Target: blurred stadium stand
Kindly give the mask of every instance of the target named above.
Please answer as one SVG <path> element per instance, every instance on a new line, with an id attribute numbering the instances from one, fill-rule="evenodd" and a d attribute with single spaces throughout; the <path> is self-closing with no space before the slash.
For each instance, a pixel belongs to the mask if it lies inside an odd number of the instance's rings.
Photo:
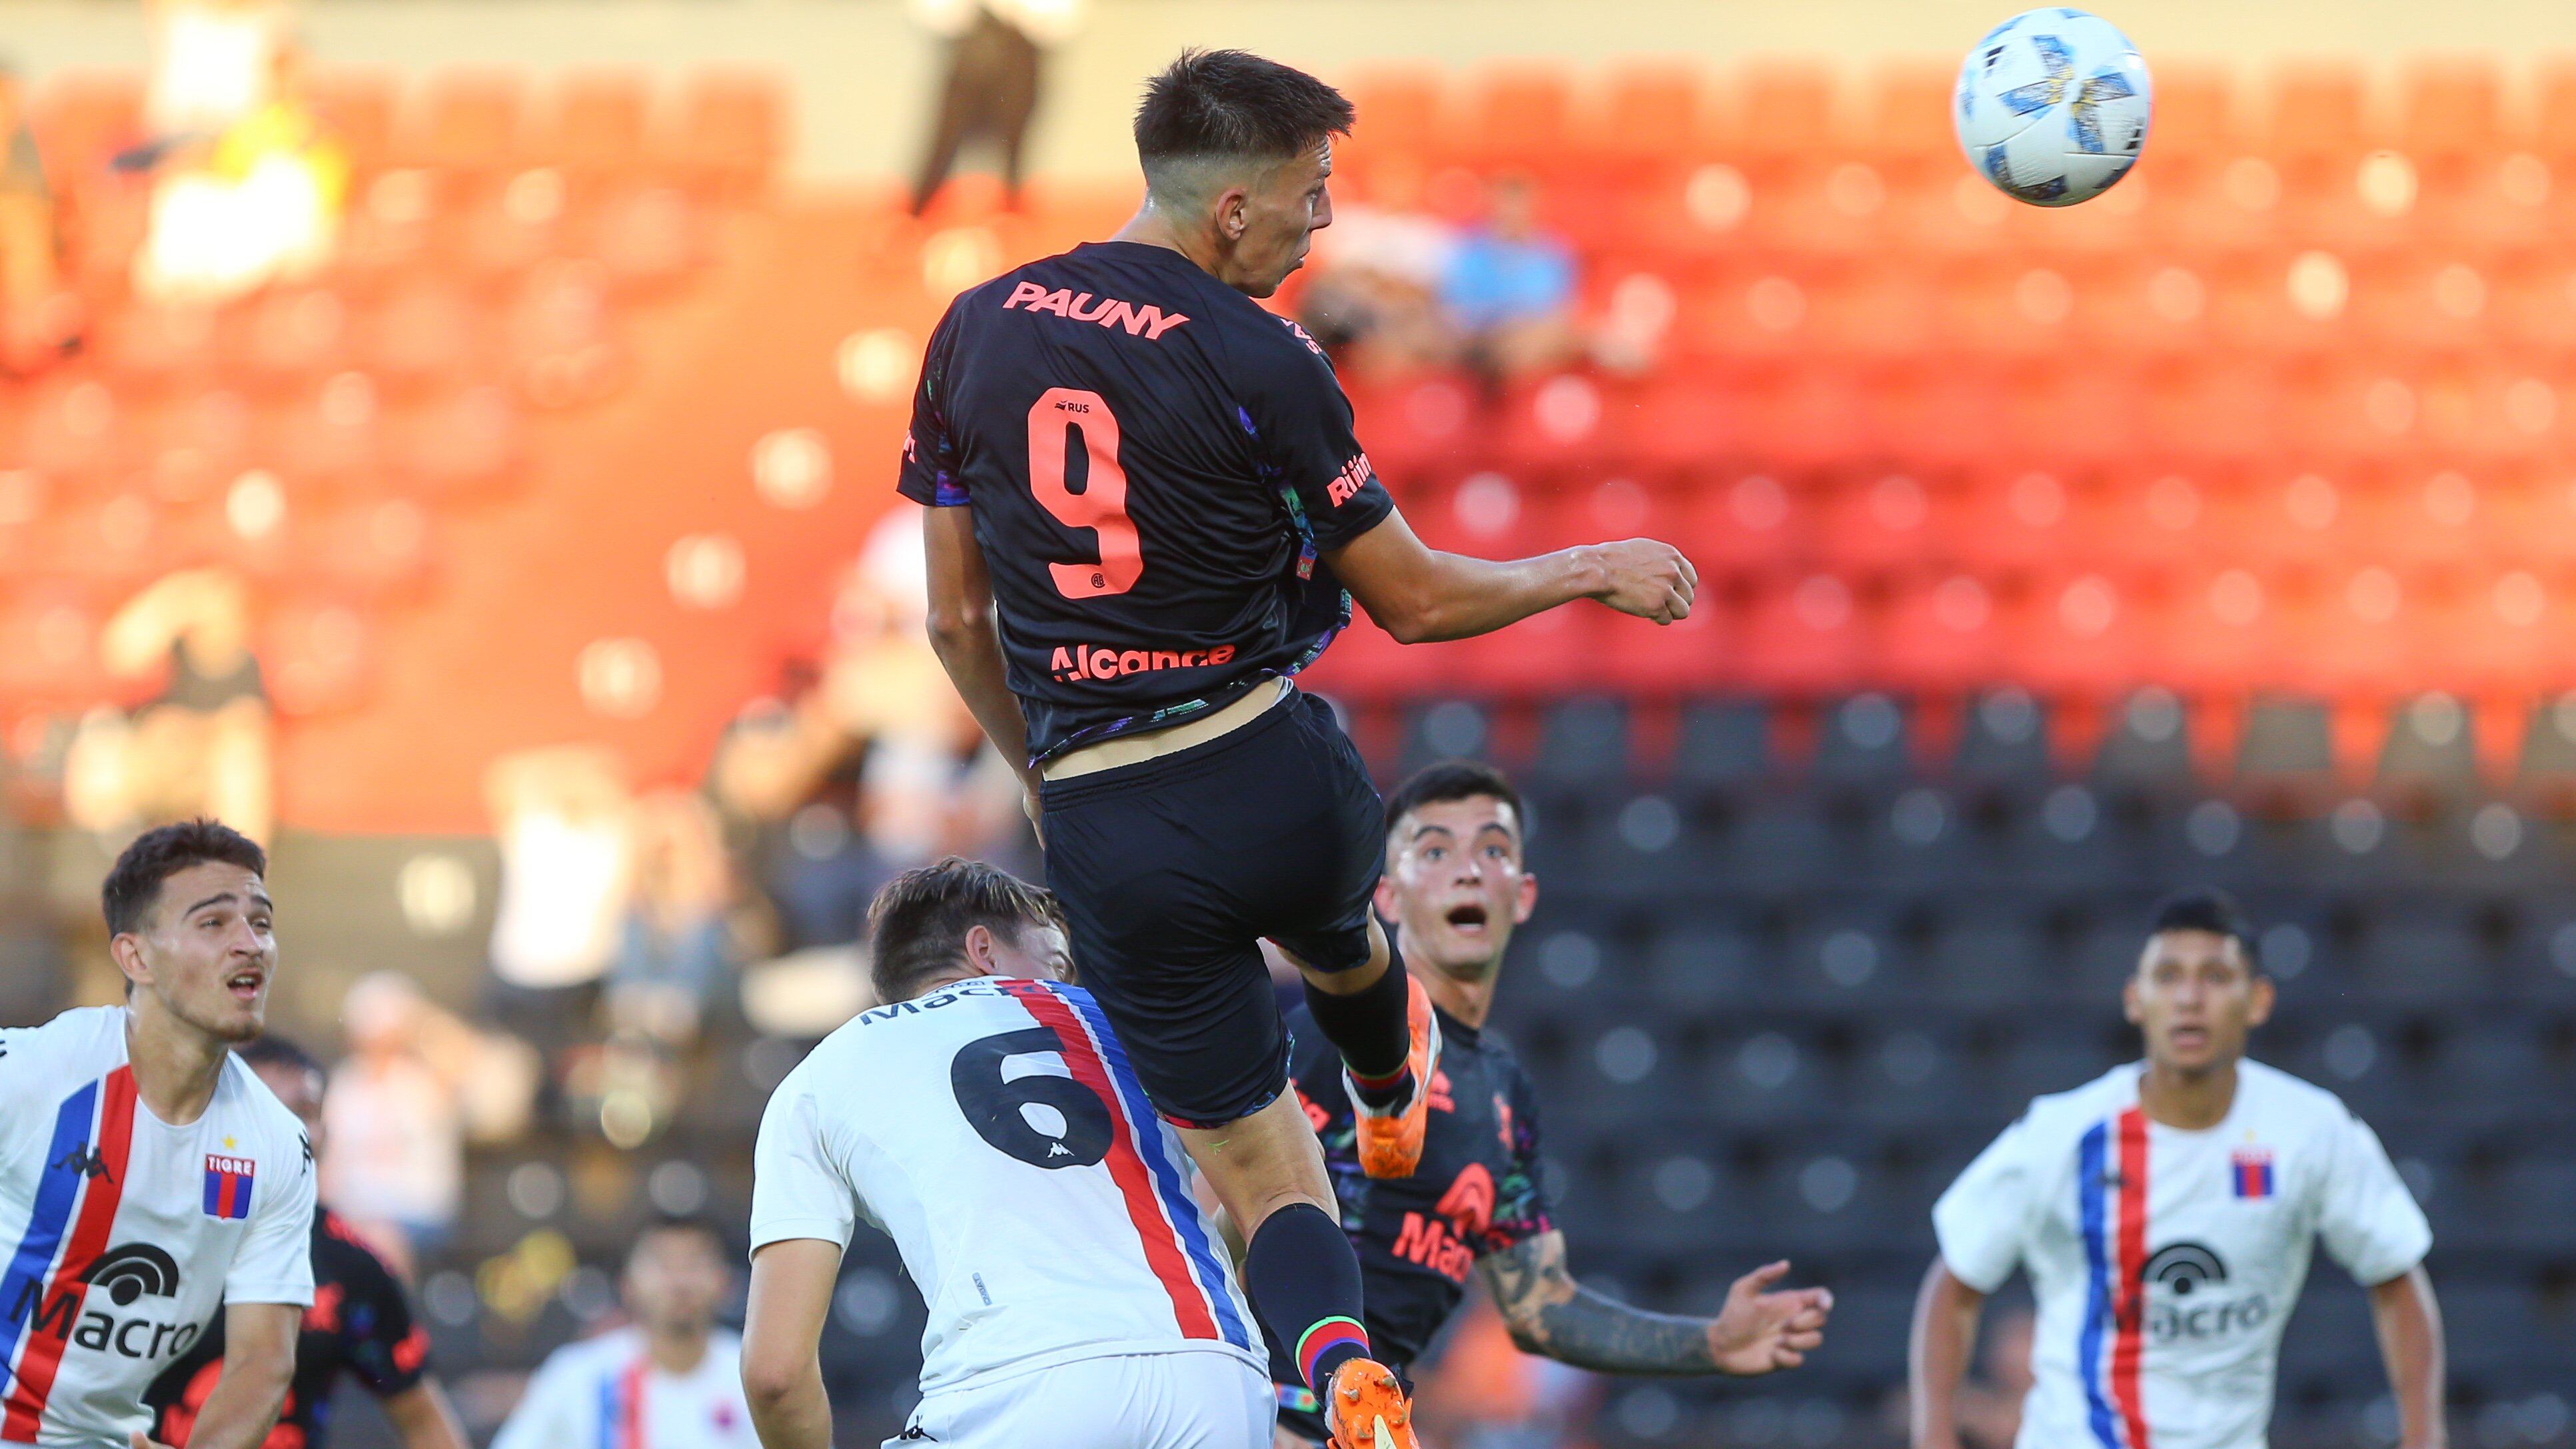
<path id="1" fill-rule="evenodd" d="M 2477 1444 L 2565 1444 L 2576 1292 L 2576 653 L 2576 67 L 2544 67 L 2538 117 L 2508 117 L 2492 67 L 2427 59 L 2379 129 L 2353 69 L 2285 65 L 2242 95 L 2218 72 L 2159 62 L 2157 133 L 2130 180 L 2068 214 L 2013 207 L 1956 162 L 1939 70 L 1890 68 L 1847 124 L 1821 66 L 1379 69 L 1353 83 L 1363 122 L 1341 161 L 1352 195 L 1389 167 L 1534 172 L 1598 299 L 1633 281 L 1672 304 L 1662 365 L 1636 378 L 1572 371 L 1485 397 L 1453 375 L 1353 388 L 1372 456 L 1426 538 L 1483 552 L 1539 549 L 1612 530 L 1673 537 L 1702 567 L 1701 610 L 1672 632 L 1571 609 L 1477 643 L 1403 652 L 1363 619 L 1316 670 L 1386 773 L 1446 753 L 1497 757 L 1530 780 L 1545 901 L 1514 966 L 1501 1021 L 1540 1083 L 1578 1265 L 1654 1305 L 1708 1307 L 1755 1257 L 1785 1254 L 1842 1294 L 1834 1344 L 1810 1372 L 1752 1386 L 1620 1389 L 1602 1443 L 1880 1444 L 1937 1190 L 2034 1093 L 2074 1086 L 2132 1050 L 2112 1002 L 2147 902 L 2174 884 L 2223 882 L 2256 911 L 2285 1000 L 2259 1054 L 2339 1091 L 2379 1128 L 2433 1215 L 2461 1421 Z M 434 844 L 493 872 L 476 794 L 484 761 L 529 738 L 603 738 L 652 778 L 694 779 L 725 720 L 816 633 L 829 579 L 880 508 L 922 340 L 958 288 L 1117 224 L 1126 196 L 1038 187 L 1022 213 L 966 177 L 919 223 L 883 194 L 806 196 L 771 186 L 783 108 L 759 78 L 711 73 L 660 89 L 636 75 L 457 72 L 411 87 L 369 72 L 316 80 L 359 169 L 342 261 L 316 282 L 206 313 L 124 301 L 142 196 L 99 163 L 134 134 L 132 76 L 62 75 L 40 93 L 39 134 L 73 194 L 98 345 L 0 404 L 0 710 L 23 757 L 51 719 L 111 696 L 91 636 L 123 597 L 176 566 L 224 561 L 255 578 L 283 739 L 281 889 L 326 980 L 399 958 L 460 1007 L 478 990 L 487 916 L 427 950 L 390 905 L 399 862 Z M 679 1122 L 634 1153 L 554 1112 L 532 1140 L 476 1155 L 465 1227 L 426 1280 L 445 1362 L 523 1366 L 605 1298 L 543 1234 L 597 1263 L 649 1206 L 747 1205 L 749 1127 L 797 1048 L 718 1019 Z M 2277 1445 L 2361 1443 L 2383 1392 L 2362 1299 L 2323 1264 L 2289 1337 Z M 920 1319 L 888 1248 L 854 1254 L 827 1351 L 862 1433 L 900 1412 Z M 753 561 L 738 599 L 696 608 L 665 585 L 672 543 L 717 528 Z M 669 664 L 590 686 L 572 662 L 594 640 L 635 636 Z"/>

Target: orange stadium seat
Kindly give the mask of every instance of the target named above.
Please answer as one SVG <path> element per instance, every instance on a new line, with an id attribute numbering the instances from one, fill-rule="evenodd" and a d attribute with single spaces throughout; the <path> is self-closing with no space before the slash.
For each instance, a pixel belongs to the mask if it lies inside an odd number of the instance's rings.
<path id="1" fill-rule="evenodd" d="M 533 149 L 539 157 L 587 179 L 618 175 L 635 169 L 643 160 L 651 99 L 649 78 L 640 72 L 624 70 L 592 70 L 570 73 L 556 83 Z"/>
<path id="2" fill-rule="evenodd" d="M 1911 572 L 1895 585 L 1882 628 L 1880 679 L 1897 690 L 1951 696 L 2009 674 L 1998 601 L 1989 585 L 1971 573 Z"/>
<path id="3" fill-rule="evenodd" d="M 143 139 L 142 113 L 144 90 L 141 76 L 130 72 L 65 71 L 54 74 L 36 89 L 27 120 L 52 177 L 68 179 L 76 186 L 89 184 L 113 153 Z"/>
<path id="4" fill-rule="evenodd" d="M 385 164 L 392 155 L 398 107 L 398 80 L 392 72 L 372 69 L 333 69 L 317 72 L 308 83 L 312 104 L 335 142 L 345 149 L 355 170 L 363 177 Z"/>
<path id="5" fill-rule="evenodd" d="M 1598 106 L 1583 115 L 1578 131 L 1594 158 L 1624 169 L 1622 178 L 1634 183 L 1644 168 L 1700 158 L 1709 149 L 1712 121 L 1703 66 L 1651 57 L 1612 62 L 1601 76 Z"/>
<path id="6" fill-rule="evenodd" d="M 712 194 L 743 197 L 764 186 L 787 144 L 788 102 L 778 78 L 764 72 L 708 71 L 692 76 L 682 90 L 675 124 L 656 139 L 656 154 L 693 187 Z"/>
<path id="7" fill-rule="evenodd" d="M 1829 573 L 1816 573 L 1758 590 L 1746 608 L 1739 636 L 1740 654 L 1728 674 L 1746 687 L 1792 698 L 1810 699 L 1847 694 L 1868 680 L 1868 668 L 1874 656 L 1873 622 L 1866 617 L 1867 601 L 1844 579 Z"/>
<path id="8" fill-rule="evenodd" d="M 1461 128 L 1450 149 L 1463 158 L 1487 168 L 1537 171 L 1559 180 L 1574 162 L 1577 135 L 1574 120 L 1573 79 L 1565 65 L 1541 61 L 1491 63 L 1468 76 L 1455 122 Z"/>
<path id="9" fill-rule="evenodd" d="M 1704 572 L 1739 575 L 1796 570 L 1813 566 L 1819 522 L 1811 491 L 1786 485 L 1771 473 L 1711 471 L 1693 475 L 1679 503 L 1684 550 Z"/>
<path id="10" fill-rule="evenodd" d="M 1871 77 L 1867 120 L 1858 139 L 1884 162 L 1914 163 L 1939 162 L 1946 168 L 1959 154 L 1953 126 L 1951 107 L 1957 68 L 1928 60 L 1888 63 Z"/>
<path id="11" fill-rule="evenodd" d="M 1952 506 L 1952 482 L 1943 476 L 1894 469 L 1852 474 L 1833 483 L 1821 499 L 1817 545 L 1819 562 L 1827 569 L 1852 578 L 1889 572 L 1922 561 L 1933 546 L 1935 514 Z"/>
<path id="12" fill-rule="evenodd" d="M 400 136 L 399 153 L 412 162 L 483 178 L 519 164 L 525 155 L 525 81 L 515 70 L 451 70 L 430 78 L 406 133 Z"/>
<path id="13" fill-rule="evenodd" d="M 1443 162 L 1442 144 L 1446 134 L 1447 85 L 1442 72 L 1427 66 L 1401 67 L 1378 65 L 1359 72 L 1343 88 L 1357 110 L 1353 134 L 1339 151 L 1345 151 L 1364 184 L 1369 167 L 1395 161 L 1415 167 Z"/>
<path id="14" fill-rule="evenodd" d="M 2452 156 L 2476 158 L 2496 154 L 2517 139 L 2508 132 L 2502 102 L 2503 79 L 2498 65 L 2492 57 L 2470 54 L 2420 57 L 2406 67 L 2398 144 L 2415 159 Z"/>

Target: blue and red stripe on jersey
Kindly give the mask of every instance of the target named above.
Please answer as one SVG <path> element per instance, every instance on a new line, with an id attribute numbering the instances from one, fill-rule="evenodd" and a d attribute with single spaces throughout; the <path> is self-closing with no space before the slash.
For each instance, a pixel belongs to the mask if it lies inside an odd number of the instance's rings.
<path id="1" fill-rule="evenodd" d="M 1126 1205 L 1149 1266 L 1173 1301 L 1176 1323 L 1185 1338 L 1217 1339 L 1250 1351 L 1252 1341 L 1187 1186 L 1163 1139 L 1161 1126 L 1120 1043 L 1090 995 L 1079 988 L 1028 980 L 1001 980 L 995 985 L 1022 1003 L 1038 1023 L 1056 1033 L 1069 1072 L 1110 1106 L 1114 1130 L 1106 1163 Z"/>
<path id="2" fill-rule="evenodd" d="M 2079 1336 L 2076 1366 L 2086 1394 L 2089 1426 L 2101 1449 L 2152 1449 L 2144 1413 L 2141 1377 L 2144 1341 L 2144 1271 L 2149 1159 L 2146 1118 L 2135 1106 L 2087 1130 L 2078 1146 L 2078 1216 L 2088 1264 L 2088 1305 Z"/>
<path id="3" fill-rule="evenodd" d="M 0 1383 L 6 1386 L 5 1400 L 0 1400 L 0 1440 L 32 1444 L 39 1432 L 72 1324 L 78 1319 L 88 1286 L 83 1277 L 106 1247 L 121 1202 L 131 1144 L 137 1089 L 130 1066 L 121 1066 L 74 1091 L 60 1104 L 33 1210 L 0 1287 L 8 1308 L 27 1307 L 0 1320 Z"/>

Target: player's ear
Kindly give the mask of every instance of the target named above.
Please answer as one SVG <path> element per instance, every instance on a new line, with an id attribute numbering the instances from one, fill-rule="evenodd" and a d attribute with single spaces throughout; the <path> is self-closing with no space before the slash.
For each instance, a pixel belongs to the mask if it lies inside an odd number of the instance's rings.
<path id="1" fill-rule="evenodd" d="M 136 933 L 128 932 L 113 936 L 109 943 L 110 954 L 125 979 L 127 986 L 126 994 L 130 997 L 135 986 L 148 983 L 151 978 L 151 968 L 144 955 L 140 938 Z"/>
<path id="2" fill-rule="evenodd" d="M 2139 989 L 2140 976 L 2134 971 L 2124 984 L 2122 990 L 2123 1015 L 2126 1021 L 2133 1025 L 2144 1025 Z"/>
<path id="3" fill-rule="evenodd" d="M 1374 890 L 1374 904 L 1376 912 L 1380 917 L 1390 920 L 1396 919 L 1396 893 L 1391 869 L 1382 874 Z"/>
<path id="4" fill-rule="evenodd" d="M 1514 905 L 1513 922 L 1516 926 L 1526 924 L 1533 914 L 1538 896 L 1538 883 L 1534 874 L 1524 871 L 1521 876 Z"/>
<path id="5" fill-rule="evenodd" d="M 961 941 L 962 952 L 966 965 L 978 975 L 989 976 L 1001 974 L 997 968 L 995 935 L 989 927 L 980 923 L 969 927 Z"/>
<path id="6" fill-rule="evenodd" d="M 2256 972 L 2251 979 L 2247 1020 L 2249 1027 L 2259 1027 L 2267 1022 L 2276 1005 L 2277 995 L 2274 983 L 2268 974 Z"/>
<path id="7" fill-rule="evenodd" d="M 1213 223 L 1219 236 L 1228 243 L 1241 242 L 1248 229 L 1249 191 L 1240 184 L 1224 188 L 1214 199 Z"/>

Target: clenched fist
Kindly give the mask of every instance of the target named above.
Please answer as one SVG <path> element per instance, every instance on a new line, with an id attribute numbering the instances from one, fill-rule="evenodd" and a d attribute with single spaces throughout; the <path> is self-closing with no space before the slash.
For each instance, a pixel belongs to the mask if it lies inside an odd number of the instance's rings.
<path id="1" fill-rule="evenodd" d="M 1674 546 L 1652 539 L 1632 539 L 1591 546 L 1604 575 L 1603 585 L 1592 596 L 1621 612 L 1667 625 L 1688 616 L 1696 593 L 1697 577 L 1695 567 Z"/>

